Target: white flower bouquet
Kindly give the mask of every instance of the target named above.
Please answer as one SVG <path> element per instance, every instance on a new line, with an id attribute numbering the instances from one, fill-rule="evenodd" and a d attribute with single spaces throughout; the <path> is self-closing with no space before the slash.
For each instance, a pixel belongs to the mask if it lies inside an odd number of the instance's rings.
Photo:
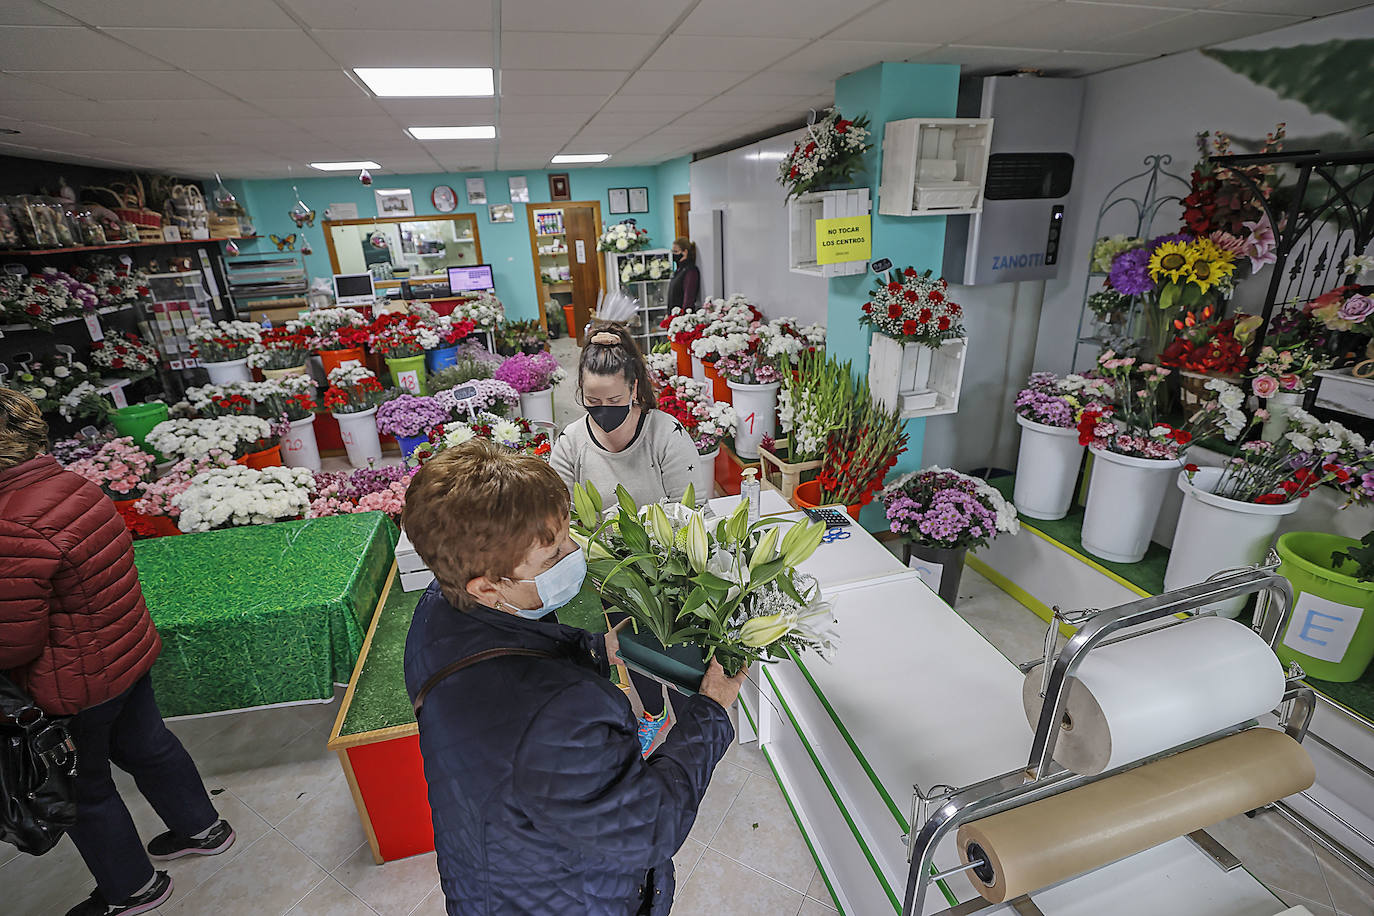
<path id="1" fill-rule="evenodd" d="M 185 532 L 207 531 L 225 527 L 268 524 L 276 521 L 304 516 L 309 507 L 314 478 L 310 470 L 303 468 L 270 467 L 259 470 L 239 465 L 206 470 L 193 477 L 189 487 L 171 499 L 179 514 L 178 527 Z"/>
<path id="2" fill-rule="evenodd" d="M 157 424 L 148 434 L 147 443 L 168 458 L 199 458 L 209 455 L 212 450 L 219 449 L 238 457 L 266 447 L 273 433 L 268 421 L 259 417 L 242 415 L 228 415 L 199 419 L 171 419 Z"/>
<path id="3" fill-rule="evenodd" d="M 477 331 L 495 331 L 505 320 L 505 310 L 500 300 L 493 293 L 484 293 L 479 296 L 461 303 L 455 307 L 450 316 L 455 322 L 464 319 L 471 321 Z"/>
<path id="4" fill-rule="evenodd" d="M 203 362 L 213 363 L 234 361 L 248 356 L 250 348 L 261 340 L 262 328 L 253 322 L 235 321 L 221 321 L 217 323 L 202 322 L 188 329 L 187 336 L 195 352 Z"/>
<path id="5" fill-rule="evenodd" d="M 856 173 L 863 171 L 862 157 L 873 146 L 867 142 L 870 135 L 868 115 L 851 120 L 844 119 L 836 108 L 827 110 L 824 118 L 807 128 L 808 138 L 797 142 L 779 165 L 778 182 L 788 188 L 788 198 L 850 182 Z"/>
<path id="6" fill-rule="evenodd" d="M 605 229 L 599 238 L 598 245 L 598 250 L 602 251 L 625 252 L 640 250 L 649 246 L 649 234 L 647 230 L 640 229 L 628 222 L 622 222 Z"/>

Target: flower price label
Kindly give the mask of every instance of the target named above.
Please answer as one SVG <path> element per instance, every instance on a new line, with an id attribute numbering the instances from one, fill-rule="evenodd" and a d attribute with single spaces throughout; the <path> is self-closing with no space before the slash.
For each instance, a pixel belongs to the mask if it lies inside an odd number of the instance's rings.
<path id="1" fill-rule="evenodd" d="M 97 317 L 94 313 L 88 313 L 84 315 L 84 319 L 90 338 L 93 342 L 103 340 L 104 336 L 102 328 Z"/>
<path id="2" fill-rule="evenodd" d="M 871 215 L 856 216 L 817 220 L 815 225 L 816 259 L 819 265 L 868 260 L 871 255 Z"/>

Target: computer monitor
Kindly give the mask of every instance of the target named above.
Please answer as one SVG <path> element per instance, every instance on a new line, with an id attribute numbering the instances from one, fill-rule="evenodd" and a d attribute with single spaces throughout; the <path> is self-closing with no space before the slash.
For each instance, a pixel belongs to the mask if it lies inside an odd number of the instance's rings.
<path id="1" fill-rule="evenodd" d="M 375 300 L 375 292 L 371 273 L 361 273 L 357 274 L 334 274 L 333 280 L 336 305 L 343 307 L 365 305 L 371 305 Z"/>
<path id="2" fill-rule="evenodd" d="M 451 293 L 457 294 L 471 292 L 494 292 L 494 280 L 492 266 L 483 264 L 479 265 L 448 267 L 449 284 Z"/>

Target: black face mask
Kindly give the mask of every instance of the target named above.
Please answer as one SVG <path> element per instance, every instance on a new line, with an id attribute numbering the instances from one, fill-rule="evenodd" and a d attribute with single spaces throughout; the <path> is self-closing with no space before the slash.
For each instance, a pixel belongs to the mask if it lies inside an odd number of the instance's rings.
<path id="1" fill-rule="evenodd" d="M 675 261 L 680 264 L 685 261 L 685 252 L 681 252 L 673 256 Z"/>
<path id="2" fill-rule="evenodd" d="M 628 404 L 621 406 L 593 406 L 585 408 L 594 423 L 606 433 L 611 433 L 626 422 L 631 408 Z"/>

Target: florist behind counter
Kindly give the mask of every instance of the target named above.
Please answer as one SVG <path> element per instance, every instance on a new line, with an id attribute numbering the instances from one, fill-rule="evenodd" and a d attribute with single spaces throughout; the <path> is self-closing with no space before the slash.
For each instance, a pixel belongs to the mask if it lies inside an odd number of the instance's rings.
<path id="1" fill-rule="evenodd" d="M 675 887 L 671 857 L 685 841 L 710 778 L 735 733 L 725 710 L 736 698 L 744 673 L 728 679 L 714 659 L 698 694 L 685 701 L 669 737 L 646 760 L 641 754 L 637 723 L 626 695 L 609 680 L 609 664 L 619 650 L 614 631 L 604 637 L 558 623 L 553 613 L 578 594 L 586 573 L 586 559 L 569 534 L 569 489 L 548 464 L 533 456 L 518 456 L 486 440 L 473 440 L 438 454 L 416 474 L 407 493 L 402 525 L 436 580 L 418 603 L 407 640 L 404 665 L 407 691 L 415 703 L 442 885 L 451 916 L 540 913 L 568 916 L 667 916 Z"/>

